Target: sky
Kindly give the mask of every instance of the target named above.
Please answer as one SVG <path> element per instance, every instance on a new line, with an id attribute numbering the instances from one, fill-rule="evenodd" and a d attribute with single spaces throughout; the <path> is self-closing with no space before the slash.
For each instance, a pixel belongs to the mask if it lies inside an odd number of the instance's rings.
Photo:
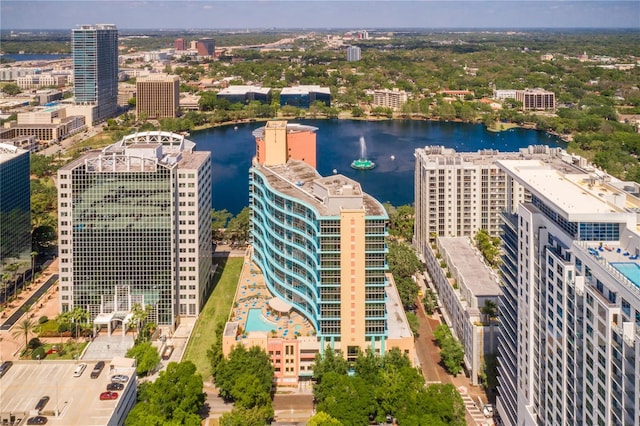
<path id="1" fill-rule="evenodd" d="M 340 1 L 310 0 L 236 0 L 232 1 L 204 0 L 163 1 L 159 0 L 89 0 L 75 1 L 53 0 L 0 0 L 0 29 L 70 29 L 83 24 L 107 23 L 114 24 L 120 29 L 255 29 L 278 28 L 324 29 L 337 28 L 360 29 L 401 28 L 496 28 L 640 28 L 640 1 L 596 0 L 576 1 L 554 0 L 523 1 L 447 0 L 386 0 L 382 1 L 362 0 Z"/>

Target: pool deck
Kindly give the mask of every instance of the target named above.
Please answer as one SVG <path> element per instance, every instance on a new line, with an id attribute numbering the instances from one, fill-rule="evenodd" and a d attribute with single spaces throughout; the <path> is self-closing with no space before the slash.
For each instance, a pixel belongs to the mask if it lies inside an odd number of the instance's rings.
<path id="1" fill-rule="evenodd" d="M 293 308 L 289 313 L 281 314 L 269 307 L 268 302 L 274 296 L 269 291 L 265 283 L 263 274 L 253 262 L 251 256 L 252 251 L 248 250 L 244 258 L 244 262 L 229 318 L 229 321 L 234 321 L 239 323 L 244 331 L 252 332 L 246 328 L 249 309 L 260 309 L 263 318 L 274 324 L 275 335 L 271 337 L 286 338 L 294 338 L 296 333 L 303 336 L 311 335 L 315 330 L 308 319 Z"/>
<path id="2" fill-rule="evenodd" d="M 636 282 L 635 278 L 614 267 L 611 263 L 621 263 L 634 264 L 640 267 L 640 261 L 639 257 L 623 248 L 619 246 L 603 244 L 601 247 L 598 243 L 586 245 L 586 249 L 588 252 L 599 260 L 606 262 L 612 268 L 616 269 L 621 274 L 625 276 L 629 281 L 633 282 L 636 287 L 640 288 L 640 283 Z"/>

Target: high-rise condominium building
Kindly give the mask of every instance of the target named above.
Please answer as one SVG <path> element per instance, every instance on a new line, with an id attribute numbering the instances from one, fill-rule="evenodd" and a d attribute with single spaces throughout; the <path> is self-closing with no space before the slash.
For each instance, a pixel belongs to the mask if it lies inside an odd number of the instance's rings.
<path id="1" fill-rule="evenodd" d="M 269 291 L 290 305 L 310 322 L 316 331 L 316 351 L 321 351 L 328 345 L 342 351 L 349 360 L 353 360 L 360 349 L 370 348 L 376 353 L 382 354 L 394 347 L 399 347 L 414 360 L 413 338 L 402 313 L 398 312 L 399 299 L 390 297 L 389 292 L 397 294 L 387 275 L 387 214 L 381 203 L 362 191 L 360 184 L 342 175 L 323 177 L 304 159 L 297 154 L 289 155 L 287 140 L 294 130 L 308 128 L 307 138 L 308 149 L 315 148 L 315 133 L 307 126 L 290 126 L 284 121 L 273 121 L 254 132 L 258 146 L 258 153 L 250 170 L 251 237 L 254 263 L 260 268 Z"/>
<path id="2" fill-rule="evenodd" d="M 129 135 L 100 151 L 92 151 L 64 166 L 58 172 L 59 245 L 60 255 L 60 305 L 62 313 L 76 307 L 88 310 L 97 323 L 111 324 L 114 320 L 126 318 L 135 303 L 152 307 L 150 319 L 160 325 L 172 327 L 180 316 L 197 316 L 210 289 L 211 277 L 211 160 L 209 152 L 196 152 L 194 143 L 177 134 L 156 131 Z"/>
<path id="3" fill-rule="evenodd" d="M 179 77 L 175 75 L 157 74 L 152 74 L 145 77 L 141 77 L 136 80 L 136 113 L 138 117 L 143 114 L 150 118 L 173 118 L 178 116 L 179 110 L 179 89 L 180 81 Z"/>
<path id="4" fill-rule="evenodd" d="M 72 30 L 73 69 L 74 75 L 74 95 L 76 104 L 90 106 L 92 107 L 92 120 L 86 124 L 89 124 L 105 120 L 116 115 L 117 110 L 118 80 L 118 31 L 114 24 L 99 24 L 95 25 L 83 25 Z"/>
<path id="5" fill-rule="evenodd" d="M 500 216 L 501 211 L 508 208 L 512 209 L 523 199 L 524 191 L 516 185 L 510 188 L 506 188 L 504 172 L 497 166 L 496 161 L 500 159 L 529 158 L 547 159 L 562 156 L 571 157 L 560 148 L 551 148 L 547 146 L 532 146 L 521 149 L 517 152 L 501 152 L 491 149 L 459 153 L 452 149 L 439 146 L 428 146 L 415 150 L 415 219 L 414 244 L 419 254 L 423 255 L 429 243 L 436 236 L 474 236 L 478 230 L 484 229 L 494 236 L 498 236 L 502 222 Z M 578 161 L 573 156 L 570 161 Z"/>
<path id="6" fill-rule="evenodd" d="M 554 92 L 547 91 L 539 88 L 537 89 L 516 90 L 515 96 L 515 100 L 521 102 L 523 110 L 555 110 L 555 96 Z"/>
<path id="7" fill-rule="evenodd" d="M 187 48 L 187 44 L 184 38 L 179 38 L 174 41 L 174 50 L 179 51 L 185 51 Z"/>
<path id="8" fill-rule="evenodd" d="M 517 184 L 526 191 L 526 201 L 504 212 L 503 298 L 500 303 L 499 382 L 497 410 L 504 425 L 638 425 L 640 421 L 639 383 L 640 337 L 640 238 L 638 223 L 639 201 L 636 183 L 621 182 L 595 169 L 588 172 L 563 161 L 515 160 L 498 160 L 497 164 L 505 175 L 507 187 Z"/>
<path id="9" fill-rule="evenodd" d="M 346 51 L 347 57 L 347 61 L 351 62 L 354 61 L 359 61 L 361 58 L 361 51 L 360 47 L 356 46 L 349 46 Z"/>
<path id="10" fill-rule="evenodd" d="M 30 177 L 30 155 L 29 151 L 4 143 L 0 143 L 0 276 L 9 270 L 6 268 L 13 264 L 22 263 L 30 264 L 31 242 Z"/>

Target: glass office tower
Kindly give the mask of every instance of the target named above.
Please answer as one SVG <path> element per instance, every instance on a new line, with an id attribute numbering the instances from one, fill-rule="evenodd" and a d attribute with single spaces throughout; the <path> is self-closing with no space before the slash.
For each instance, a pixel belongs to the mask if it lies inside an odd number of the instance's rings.
<path id="1" fill-rule="evenodd" d="M 30 264 L 31 240 L 30 191 L 30 157 L 29 151 L 10 145 L 0 143 L 0 273 L 4 273 L 5 267 L 13 263 L 25 263 Z"/>
<path id="2" fill-rule="evenodd" d="M 63 312 L 77 306 L 90 312 L 93 318 L 100 314 L 127 313 L 135 303 L 152 307 L 151 320 L 160 325 L 175 325 L 178 316 L 197 316 L 211 287 L 211 164 L 209 152 L 194 152 L 195 144 L 180 135 L 163 132 L 146 132 L 126 136 L 123 140 L 100 151 L 93 151 L 63 167 L 58 172 L 59 189 L 60 305 Z"/>
<path id="3" fill-rule="evenodd" d="M 93 117 L 93 122 L 99 122 L 116 115 L 117 110 L 118 80 L 118 31 L 114 24 L 99 24 L 97 25 L 83 25 L 79 28 L 73 29 L 72 36 L 73 65 L 74 77 L 74 94 L 76 104 L 87 105 L 95 105 Z"/>

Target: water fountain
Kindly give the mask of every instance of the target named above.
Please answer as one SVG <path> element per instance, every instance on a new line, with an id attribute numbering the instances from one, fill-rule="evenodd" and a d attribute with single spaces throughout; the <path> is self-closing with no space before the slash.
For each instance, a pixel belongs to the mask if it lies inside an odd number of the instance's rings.
<path id="1" fill-rule="evenodd" d="M 359 140 L 360 148 L 360 155 L 359 159 L 353 161 L 350 166 L 354 169 L 359 170 L 369 170 L 375 168 L 376 164 L 366 158 L 366 144 L 365 140 L 362 135 Z"/>

